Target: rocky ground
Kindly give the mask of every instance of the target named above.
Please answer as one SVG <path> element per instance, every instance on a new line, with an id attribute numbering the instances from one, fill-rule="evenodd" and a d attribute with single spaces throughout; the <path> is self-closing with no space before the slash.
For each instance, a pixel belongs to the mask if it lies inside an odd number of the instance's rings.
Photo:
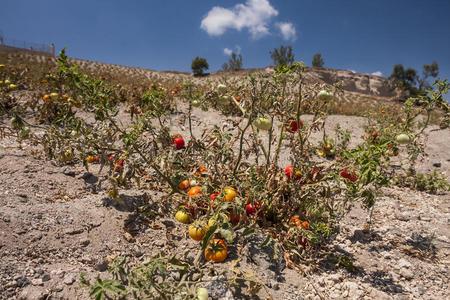
<path id="1" fill-rule="evenodd" d="M 123 192 L 125 201 L 120 205 L 110 205 L 103 191 L 96 192 L 95 187 L 100 177 L 96 169 L 87 172 L 81 164 L 61 167 L 41 158 L 38 149 L 28 145 L 19 146 L 14 140 L 4 139 L 0 141 L 0 257 L 0 299 L 89 299 L 87 289 L 80 286 L 80 273 L 84 272 L 88 278 L 105 276 L 109 257 L 113 255 L 124 255 L 137 262 L 159 253 L 186 253 L 188 259 L 195 259 L 199 246 L 185 238 L 185 228 L 170 218 L 157 218 L 134 237 L 124 230 L 132 218 L 134 209 L 141 202 L 155 203 L 155 212 L 162 208 L 157 205 L 164 195 L 157 191 L 131 189 Z M 432 195 L 407 189 L 394 187 L 385 189 L 373 212 L 373 227 L 370 233 L 364 229 L 368 213 L 356 205 L 343 221 L 339 232 L 330 248 L 336 259 L 344 257 L 339 268 L 328 259 L 323 258 L 316 271 L 306 265 L 300 270 L 287 268 L 284 258 L 272 259 L 270 253 L 273 249 L 259 248 L 260 236 L 247 240 L 244 247 L 231 250 L 230 259 L 218 268 L 208 263 L 204 266 L 208 271 L 204 278 L 213 299 L 240 299 L 244 296 L 227 283 L 228 271 L 236 264 L 266 286 L 254 298 L 268 299 L 450 299 L 449 285 L 450 269 L 450 194 Z M 421 163 L 421 170 L 438 169 L 450 177 L 450 131 L 428 131 L 427 156 Z M 233 119 L 228 119 L 213 111 L 206 112 L 194 111 L 195 133 L 200 133 L 204 127 L 219 124 L 233 128 Z M 333 129 L 336 124 L 353 129 L 353 144 L 357 143 L 362 133 L 363 118 L 338 116 L 330 116 L 328 126 Z M 173 116 L 173 127 L 182 132 L 184 128 L 179 114 Z"/>

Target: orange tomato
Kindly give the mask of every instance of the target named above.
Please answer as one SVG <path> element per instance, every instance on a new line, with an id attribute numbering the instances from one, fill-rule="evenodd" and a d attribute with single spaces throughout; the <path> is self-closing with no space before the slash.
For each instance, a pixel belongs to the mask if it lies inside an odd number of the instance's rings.
<path id="1" fill-rule="evenodd" d="M 190 181 L 188 179 L 184 179 L 186 180 L 183 180 L 179 183 L 178 188 L 181 190 L 187 190 L 190 186 Z"/>
<path id="2" fill-rule="evenodd" d="M 42 98 L 43 101 L 45 102 L 49 102 L 51 98 L 50 97 L 48 94 L 45 94 Z"/>
<path id="3" fill-rule="evenodd" d="M 235 201 L 234 200 L 237 195 L 237 194 L 236 190 L 232 187 L 225 187 L 224 190 L 224 201 L 229 202 Z"/>
<path id="4" fill-rule="evenodd" d="M 189 196 L 194 198 L 195 197 L 201 196 L 202 192 L 202 187 L 200 186 L 194 186 L 190 188 L 187 193 L 188 195 Z"/>
<path id="5" fill-rule="evenodd" d="M 223 262 L 227 257 L 227 246 L 224 240 L 222 239 L 214 239 L 209 242 L 209 243 L 204 252 L 205 259 L 208 261 L 219 262 Z"/>

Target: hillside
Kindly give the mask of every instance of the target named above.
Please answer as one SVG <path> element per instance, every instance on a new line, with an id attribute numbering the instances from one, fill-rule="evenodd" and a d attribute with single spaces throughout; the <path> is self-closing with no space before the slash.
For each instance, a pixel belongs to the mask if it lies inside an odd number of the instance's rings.
<path id="1" fill-rule="evenodd" d="M 384 78 L 341 70 L 309 69 L 302 73 L 305 84 L 302 97 L 296 96 L 298 77 L 286 77 L 289 84 L 283 85 L 266 69 L 253 86 L 244 75 L 257 74 L 254 70 L 196 78 L 184 73 L 154 71 L 75 59 L 68 60 L 96 78 L 84 77 L 72 69 L 57 72 L 54 58 L 27 52 L 4 51 L 0 49 L 0 64 L 5 64 L 5 77 L 17 80 L 16 88 L 1 87 L 0 142 L 0 299 L 93 299 L 103 287 L 112 299 L 196 299 L 197 288 L 206 288 L 211 299 L 447 299 L 450 274 L 450 195 L 446 184 L 436 185 L 450 179 L 450 132 L 432 124 L 422 130 L 416 118 L 406 121 L 406 113 Z M 336 81 L 341 81 L 343 92 L 329 93 Z M 418 137 L 404 141 L 397 137 L 406 131 Z M 188 224 L 193 218 L 198 231 L 193 234 Z M 206 248 L 192 237 L 201 233 Z M 408 174 L 408 166 L 418 173 Z M 86 281 L 98 288 L 86 287 Z M 212 250 L 214 258 L 205 254 Z M 367 209 L 371 199 L 375 204 Z M 44 76 L 53 71 L 53 77 Z"/>

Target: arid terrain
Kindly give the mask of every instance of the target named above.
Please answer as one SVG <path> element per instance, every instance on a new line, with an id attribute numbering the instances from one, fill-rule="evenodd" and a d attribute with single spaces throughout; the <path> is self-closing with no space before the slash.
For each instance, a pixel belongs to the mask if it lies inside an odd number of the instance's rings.
<path id="1" fill-rule="evenodd" d="M 27 141 L 18 142 L 12 136 L 0 139 L 0 279 L 0 299 L 89 299 L 89 289 L 80 283 L 80 273 L 90 280 L 109 277 L 107 270 L 113 256 L 123 256 L 136 265 L 160 253 L 184 256 L 188 262 L 194 262 L 199 251 L 198 244 L 186 236 L 186 225 L 176 222 L 167 207 L 160 205 L 168 195 L 159 189 L 151 189 L 152 181 L 139 188 L 120 189 L 122 202 L 113 202 L 98 184 L 107 174 L 96 165 L 92 165 L 88 172 L 82 163 L 62 165 L 45 158 L 40 147 Z M 264 236 L 256 234 L 249 238 L 237 230 L 237 246 L 230 246 L 228 259 L 220 264 L 203 262 L 202 286 L 208 288 L 210 299 L 450 299 L 450 192 L 433 194 L 393 185 L 380 190 L 382 195 L 374 206 L 371 231 L 366 230 L 368 211 L 357 202 L 339 225 L 339 230 L 327 246 L 332 256 L 323 257 L 312 266 L 306 262 L 292 268 L 282 255 L 274 255 L 276 246 L 261 246 Z M 344 79 L 343 93 L 337 101 L 337 110 L 328 117 L 325 130 L 331 134 L 338 123 L 342 128 L 351 130 L 350 148 L 362 143 L 367 119 L 360 114 L 352 117 L 351 107 L 361 109 L 381 103 L 393 103 L 396 95 L 382 78 L 344 71 L 321 70 L 308 72 L 309 80 L 327 84 L 331 77 Z M 450 181 L 450 129 L 441 130 L 434 124 L 425 130 L 425 154 L 417 169 L 422 172 L 439 171 Z M 226 115 L 212 108 L 205 111 L 195 107 L 192 112 L 192 133 L 197 136 L 215 125 L 230 133 L 237 133 L 243 121 L 241 117 Z M 183 80 L 190 75 L 151 71 L 95 63 L 79 62 L 82 67 L 129 78 L 129 80 Z M 188 108 L 184 100 L 176 97 L 176 110 L 169 114 L 171 131 L 190 136 L 186 116 Z M 30 63 L 30 69 L 51 58 L 29 54 L 3 52 L 1 64 Z M 243 286 L 232 284 L 233 278 L 239 271 L 262 287 L 253 295 Z M 151 221 L 140 223 L 137 209 L 144 203 L 153 209 Z M 125 106 L 120 106 L 117 118 L 123 124 L 130 122 Z M 17 91 L 17 97 L 25 99 L 37 97 L 33 91 Z M 284 166 L 290 159 L 282 149 L 279 165 Z M 405 157 L 401 154 L 390 162 L 395 169 Z M 319 130 L 312 135 L 312 142 L 319 142 L 323 132 Z M 313 121 L 311 115 L 301 117 L 305 123 Z M 211 78 L 219 78 L 221 74 L 214 74 Z M 195 81 L 210 80 L 210 78 L 200 78 Z"/>

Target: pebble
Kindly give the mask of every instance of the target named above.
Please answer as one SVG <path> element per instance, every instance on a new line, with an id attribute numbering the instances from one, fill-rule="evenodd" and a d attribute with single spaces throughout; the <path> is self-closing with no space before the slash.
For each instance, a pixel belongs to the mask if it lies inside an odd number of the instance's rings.
<path id="1" fill-rule="evenodd" d="M 75 274 L 70 273 L 66 275 L 63 280 L 63 283 L 67 285 L 71 285 L 76 281 L 75 276 Z"/>

